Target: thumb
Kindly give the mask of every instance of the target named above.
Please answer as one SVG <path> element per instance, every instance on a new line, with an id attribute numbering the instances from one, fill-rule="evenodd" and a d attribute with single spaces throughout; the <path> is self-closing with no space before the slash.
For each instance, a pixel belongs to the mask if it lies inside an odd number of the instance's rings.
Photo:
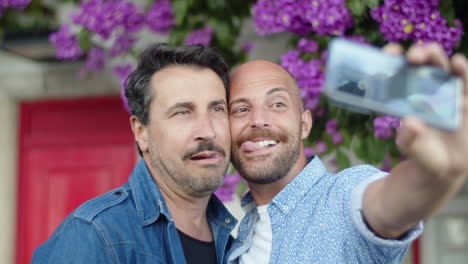
<path id="1" fill-rule="evenodd" d="M 414 154 L 417 140 L 423 134 L 425 130 L 425 125 L 422 121 L 417 118 L 409 116 L 411 117 L 405 117 L 402 121 L 398 130 L 397 138 L 396 143 L 400 151 L 406 156 L 411 156 Z"/>

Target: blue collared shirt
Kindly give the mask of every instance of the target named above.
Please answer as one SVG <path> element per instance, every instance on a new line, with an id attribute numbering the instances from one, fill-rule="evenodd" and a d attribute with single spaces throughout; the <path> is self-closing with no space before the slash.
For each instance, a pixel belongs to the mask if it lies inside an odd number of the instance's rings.
<path id="1" fill-rule="evenodd" d="M 364 165 L 353 167 L 334 174 L 328 172 L 319 158 L 315 156 L 302 171 L 269 203 L 268 208 L 272 226 L 272 247 L 270 259 L 270 263 L 315 263 L 319 264 L 338 263 L 400 263 L 405 255 L 410 244 L 422 231 L 422 223 L 406 234 L 404 238 L 396 240 L 390 239 L 383 239 L 375 235 L 366 225 L 362 213 L 362 199 L 365 188 L 373 181 L 386 175 L 372 166 Z M 241 203 L 246 213 L 239 227 L 238 236 L 228 254 L 228 264 L 238 263 L 239 256 L 248 251 L 252 243 L 254 226 L 258 218 L 256 206 L 249 192 Z"/>
<path id="2" fill-rule="evenodd" d="M 131 175 L 128 182 L 119 188 L 86 202 L 68 216 L 61 224 L 49 239 L 36 250 L 33 257 L 32 263 L 55 263 L 59 264 L 70 263 L 154 263 L 170 263 L 185 264 L 186 262 L 175 224 L 158 187 L 148 171 L 145 163 L 142 159 L 137 165 Z M 237 222 L 217 198 L 213 195 L 208 204 L 207 215 L 215 243 L 218 263 L 223 263 L 230 233 Z"/>

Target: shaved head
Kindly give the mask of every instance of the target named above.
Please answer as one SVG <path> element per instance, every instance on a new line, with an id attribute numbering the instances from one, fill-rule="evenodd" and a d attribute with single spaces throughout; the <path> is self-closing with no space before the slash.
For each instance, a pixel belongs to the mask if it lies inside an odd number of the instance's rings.
<path id="1" fill-rule="evenodd" d="M 279 65 L 265 60 L 254 60 L 243 64 L 236 69 L 230 76 L 230 83 L 232 87 L 236 86 L 241 85 L 245 82 L 252 82 L 253 80 L 273 77 L 276 78 L 281 78 L 286 81 L 287 86 L 294 89 L 291 90 L 296 98 L 299 109 L 302 113 L 303 109 L 303 102 L 301 97 L 301 93 L 297 84 L 295 77 L 290 73 Z"/>

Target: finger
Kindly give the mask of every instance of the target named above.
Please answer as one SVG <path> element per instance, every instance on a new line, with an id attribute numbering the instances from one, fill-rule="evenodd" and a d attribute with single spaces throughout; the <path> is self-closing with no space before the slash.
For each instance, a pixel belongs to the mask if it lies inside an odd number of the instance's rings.
<path id="1" fill-rule="evenodd" d="M 429 64 L 443 68 L 446 71 L 450 71 L 450 66 L 449 61 L 445 52 L 439 44 L 435 43 L 430 43 L 426 45 L 414 45 L 408 50 L 407 57 L 409 63 L 414 64 Z"/>
<path id="2" fill-rule="evenodd" d="M 403 47 L 400 45 L 396 43 L 388 43 L 383 47 L 383 51 L 386 53 L 393 55 L 401 55 L 404 51 Z"/>
<path id="3" fill-rule="evenodd" d="M 453 73 L 457 75 L 462 79 L 464 88 L 464 96 L 467 97 L 468 95 L 468 61 L 466 57 L 461 54 L 456 54 L 452 57 L 451 61 Z"/>
<path id="4" fill-rule="evenodd" d="M 406 155 L 411 156 L 412 152 L 412 146 L 415 140 L 425 131 L 426 127 L 422 121 L 415 117 L 410 116 L 404 118 L 400 125 L 397 136 L 396 142 L 400 151 Z"/>

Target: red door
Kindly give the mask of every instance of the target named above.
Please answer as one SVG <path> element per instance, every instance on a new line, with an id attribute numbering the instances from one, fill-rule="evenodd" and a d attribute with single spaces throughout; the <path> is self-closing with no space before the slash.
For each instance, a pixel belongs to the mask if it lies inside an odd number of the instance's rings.
<path id="1" fill-rule="evenodd" d="M 129 116 L 123 109 L 119 97 L 66 100 L 28 103 L 22 104 L 20 108 L 20 135 L 18 197 L 17 246 L 17 264 L 30 263 L 31 257 L 35 248 L 47 239 L 64 218 L 74 209 L 85 201 L 123 184 L 127 179 L 135 164 L 135 145 L 129 124 Z"/>

